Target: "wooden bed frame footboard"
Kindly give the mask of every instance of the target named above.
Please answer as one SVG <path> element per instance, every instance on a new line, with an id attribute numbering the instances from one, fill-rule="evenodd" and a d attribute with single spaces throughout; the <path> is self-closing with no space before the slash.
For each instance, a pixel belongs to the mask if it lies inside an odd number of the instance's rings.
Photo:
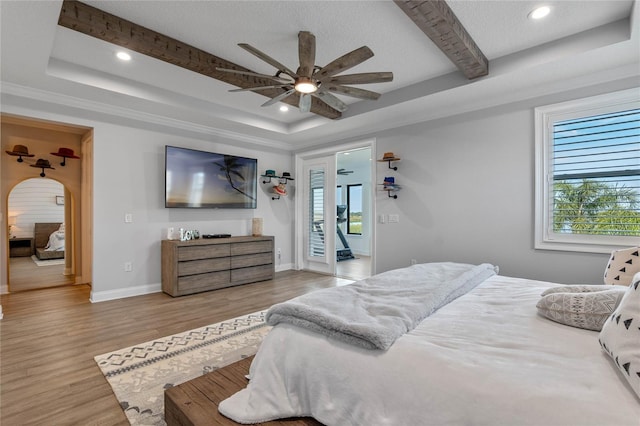
<path id="1" fill-rule="evenodd" d="M 245 376 L 248 372 L 253 356 L 252 356 L 174 387 L 167 389 L 164 394 L 165 410 L 165 420 L 168 426 L 193 426 L 240 425 L 218 413 L 218 404 L 225 399 L 247 386 L 247 380 Z M 258 423 L 262 425 L 273 426 L 277 425 L 296 426 L 322 426 L 322 424 L 311 418 L 297 418 Z"/>

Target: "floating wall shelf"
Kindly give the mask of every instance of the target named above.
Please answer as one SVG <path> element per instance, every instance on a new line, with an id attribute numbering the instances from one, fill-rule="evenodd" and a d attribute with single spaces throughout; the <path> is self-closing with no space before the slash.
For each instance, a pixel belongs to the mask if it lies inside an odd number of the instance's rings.
<path id="1" fill-rule="evenodd" d="M 283 172 L 282 176 L 276 175 L 275 171 L 271 170 L 267 170 L 265 174 L 261 175 L 262 179 L 263 177 L 262 183 L 265 184 L 272 183 L 272 179 L 273 180 L 278 183 L 272 189 L 275 195 L 271 197 L 273 201 L 274 200 L 278 200 L 282 196 L 287 196 L 286 186 L 290 180 L 294 180 L 288 172 Z"/>

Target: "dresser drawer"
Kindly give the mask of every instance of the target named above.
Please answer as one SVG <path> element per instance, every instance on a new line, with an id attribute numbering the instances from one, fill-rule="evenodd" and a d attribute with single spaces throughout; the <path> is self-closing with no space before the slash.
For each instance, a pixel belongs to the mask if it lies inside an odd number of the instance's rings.
<path id="1" fill-rule="evenodd" d="M 214 258 L 198 260 L 184 261 L 178 262 L 178 276 L 192 275 L 218 271 L 227 270 L 230 268 L 231 262 L 229 257 L 223 257 L 219 258 Z"/>
<path id="2" fill-rule="evenodd" d="M 231 282 L 234 284 L 238 284 L 259 281 L 268 280 L 273 279 L 274 273 L 273 265 L 263 265 L 261 266 L 257 266 L 231 270 Z"/>
<path id="3" fill-rule="evenodd" d="M 231 245 L 231 256 L 260 253 L 272 252 L 273 242 L 271 241 L 255 241 L 252 242 L 235 243 Z"/>
<path id="4" fill-rule="evenodd" d="M 231 258 L 231 269 L 243 268 L 253 266 L 265 265 L 269 265 L 273 263 L 273 252 L 263 253 L 253 254 L 247 255 L 235 256 Z"/>
<path id="5" fill-rule="evenodd" d="M 193 260 L 221 257 L 226 257 L 230 256 L 230 244 L 217 244 L 215 245 L 206 245 L 182 247 L 178 247 L 178 261 Z"/>
<path id="6" fill-rule="evenodd" d="M 178 278 L 178 294 L 181 295 L 195 293 L 225 287 L 229 285 L 230 281 L 230 273 L 227 269 L 226 271 L 213 272 L 204 274 L 192 275 L 181 277 Z"/>

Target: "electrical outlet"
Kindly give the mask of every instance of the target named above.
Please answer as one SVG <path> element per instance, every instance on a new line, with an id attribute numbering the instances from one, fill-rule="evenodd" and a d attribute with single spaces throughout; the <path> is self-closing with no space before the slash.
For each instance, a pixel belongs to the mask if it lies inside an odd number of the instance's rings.
<path id="1" fill-rule="evenodd" d="M 280 261 L 281 257 L 281 250 L 282 249 L 278 248 L 276 254 L 277 252 L 277 257 Z"/>
<path id="2" fill-rule="evenodd" d="M 124 265 L 124 271 L 127 272 L 132 272 L 132 262 L 125 262 Z"/>
<path id="3" fill-rule="evenodd" d="M 133 221 L 132 214 L 130 213 L 126 213 L 124 219 L 125 223 L 132 223 Z"/>
<path id="4" fill-rule="evenodd" d="M 411 265 L 416 265 L 417 261 L 416 259 L 411 259 L 410 262 Z"/>

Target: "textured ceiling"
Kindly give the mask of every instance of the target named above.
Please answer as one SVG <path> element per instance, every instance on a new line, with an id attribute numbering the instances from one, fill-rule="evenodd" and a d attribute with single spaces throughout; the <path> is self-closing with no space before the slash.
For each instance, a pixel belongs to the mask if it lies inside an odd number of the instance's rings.
<path id="1" fill-rule="evenodd" d="M 297 34 L 301 29 L 313 32 L 317 41 L 316 64 L 322 66 L 343 54 L 366 44 L 376 55 L 348 72 L 393 71 L 394 82 L 359 86 L 384 94 L 378 101 L 363 101 L 341 96 L 350 106 L 341 120 L 333 121 L 296 111 L 280 112 L 277 105 L 262 109 L 260 105 L 267 99 L 254 93 L 228 93 L 232 86 L 136 53 L 129 64 L 114 60 L 116 46 L 56 25 L 61 2 L 23 2 L 1 1 L 2 71 L 3 93 L 23 92 L 19 88 L 28 87 L 116 108 L 128 108 L 188 126 L 216 129 L 260 143 L 293 149 L 393 126 L 441 116 L 480 107 L 488 93 L 496 93 L 496 87 L 526 96 L 529 81 L 538 85 L 553 85 L 556 78 L 577 81 L 576 76 L 638 66 L 637 12 L 632 16 L 633 0 L 549 1 L 553 12 L 545 21 L 533 22 L 526 15 L 539 1 L 447 1 L 453 10 L 490 62 L 490 76 L 469 82 L 392 1 L 86 1 L 91 5 L 261 73 L 273 74 L 276 70 L 237 46 L 241 41 L 252 45 L 293 69 L 297 68 Z M 610 73 L 612 79 L 625 74 Z"/>

